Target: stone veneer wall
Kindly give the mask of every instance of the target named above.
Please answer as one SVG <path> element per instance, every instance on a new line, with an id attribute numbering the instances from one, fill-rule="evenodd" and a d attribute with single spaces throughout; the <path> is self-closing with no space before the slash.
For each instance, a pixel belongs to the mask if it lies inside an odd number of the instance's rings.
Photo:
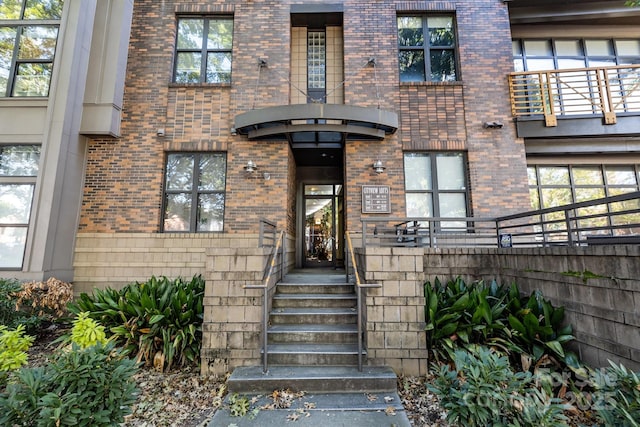
<path id="1" fill-rule="evenodd" d="M 582 248 L 485 249 L 477 248 L 440 249 L 404 248 L 369 248 L 356 250 L 367 283 L 382 283 L 382 288 L 368 290 L 366 338 L 370 364 L 389 364 L 398 371 L 408 374 L 425 372 L 427 359 L 424 330 L 424 298 L 423 283 L 438 276 L 442 280 L 460 276 L 468 280 L 495 279 L 500 283 L 516 282 L 525 294 L 538 290 L 556 306 L 563 305 L 566 309 L 566 321 L 573 325 L 576 340 L 572 345 L 583 361 L 593 366 L 607 366 L 608 358 L 635 370 L 640 369 L 640 279 L 640 246 L 597 246 Z M 590 272 L 600 277 L 588 278 L 576 277 L 569 272 Z"/>

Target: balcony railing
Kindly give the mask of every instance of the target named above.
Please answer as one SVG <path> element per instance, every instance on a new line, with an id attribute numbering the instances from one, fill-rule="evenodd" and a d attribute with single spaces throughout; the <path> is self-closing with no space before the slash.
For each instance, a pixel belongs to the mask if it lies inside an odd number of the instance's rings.
<path id="1" fill-rule="evenodd" d="M 527 117 L 544 116 L 546 126 L 557 126 L 557 116 L 602 115 L 605 124 L 615 124 L 617 115 L 624 113 L 640 113 L 640 64 L 619 66 L 583 68 L 559 70 L 516 72 L 509 75 L 509 83 L 513 117 Z"/>
<path id="2" fill-rule="evenodd" d="M 465 247 L 530 247 L 640 244 L 640 191 L 615 196 L 495 218 L 479 218 L 475 217 L 455 218 L 365 218 L 361 220 L 363 233 L 362 238 L 363 247 L 369 246 L 454 248 Z"/>

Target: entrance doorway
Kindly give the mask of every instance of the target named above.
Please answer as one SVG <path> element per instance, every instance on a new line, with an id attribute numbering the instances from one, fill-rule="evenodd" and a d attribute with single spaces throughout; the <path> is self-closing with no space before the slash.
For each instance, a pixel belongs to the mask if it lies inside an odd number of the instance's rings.
<path id="1" fill-rule="evenodd" d="M 343 218 L 344 214 L 343 185 L 335 184 L 306 184 L 304 188 L 304 210 L 305 214 L 303 242 L 303 267 L 309 268 L 316 267 L 344 267 L 344 233 Z"/>

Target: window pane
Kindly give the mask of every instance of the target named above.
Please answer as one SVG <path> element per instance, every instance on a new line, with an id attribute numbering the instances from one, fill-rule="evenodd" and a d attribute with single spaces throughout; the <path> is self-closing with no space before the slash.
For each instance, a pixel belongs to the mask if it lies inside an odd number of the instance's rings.
<path id="1" fill-rule="evenodd" d="M 421 51 L 400 51 L 399 55 L 400 71 L 400 80 L 405 82 L 426 81 L 425 70 L 425 64 L 424 51 L 420 50 Z"/>
<path id="2" fill-rule="evenodd" d="M 0 97 L 5 97 L 7 89 L 12 59 L 16 37 L 16 31 L 14 28 L 4 27 L 0 27 Z"/>
<path id="3" fill-rule="evenodd" d="M 61 19 L 62 14 L 63 2 L 62 0 L 27 0 L 24 16 L 24 19 Z"/>
<path id="4" fill-rule="evenodd" d="M 201 50 L 204 36 L 203 24 L 203 20 L 199 19 L 185 19 L 178 22 L 178 32 L 177 49 L 194 49 Z"/>
<path id="5" fill-rule="evenodd" d="M 5 0 L 5 1 L 0 2 L 0 19 L 15 20 L 20 19 L 20 17 L 22 2 L 18 0 L 8 0 L 10 1 Z"/>
<path id="6" fill-rule="evenodd" d="M 637 185 L 635 173 L 633 167 L 617 166 L 606 166 L 606 172 L 607 184 L 612 185 Z"/>
<path id="7" fill-rule="evenodd" d="M 583 56 L 584 54 L 581 44 L 579 40 L 559 40 L 555 42 L 556 52 L 557 56 Z"/>
<path id="8" fill-rule="evenodd" d="M 209 29 L 207 45 L 207 49 L 221 49 L 230 50 L 232 49 L 233 31 L 233 21 L 229 19 L 213 19 L 209 21 Z"/>
<path id="9" fill-rule="evenodd" d="M 182 52 L 177 54 L 177 64 L 175 81 L 179 83 L 197 83 L 200 81 L 201 63 L 201 53 L 188 53 Z"/>
<path id="10" fill-rule="evenodd" d="M 524 66 L 524 61 L 521 59 L 514 59 L 514 71 L 516 72 L 520 72 L 525 71 Z"/>
<path id="11" fill-rule="evenodd" d="M 0 269 L 5 268 L 22 268 L 23 259 L 26 241 L 27 229 L 26 227 L 0 227 Z"/>
<path id="12" fill-rule="evenodd" d="M 542 197 L 542 201 L 543 205 L 542 208 L 547 208 L 560 206 L 573 203 L 572 202 L 571 190 L 568 188 L 541 188 Z"/>
<path id="13" fill-rule="evenodd" d="M 531 185 L 537 185 L 536 167 L 528 167 L 527 170 L 528 180 L 528 184 Z"/>
<path id="14" fill-rule="evenodd" d="M 306 185 L 305 188 L 305 195 L 333 195 L 333 185 Z"/>
<path id="15" fill-rule="evenodd" d="M 555 68 L 553 59 L 532 59 L 528 58 L 526 62 L 528 71 L 552 70 Z"/>
<path id="16" fill-rule="evenodd" d="M 531 209 L 534 210 L 539 210 L 540 208 L 540 203 L 538 189 L 536 188 L 532 188 L 529 190 L 530 194 L 530 199 Z"/>
<path id="17" fill-rule="evenodd" d="M 39 96 L 43 97 L 48 96 L 51 74 L 52 64 L 48 63 L 24 63 L 18 65 L 12 96 Z"/>
<path id="18" fill-rule="evenodd" d="M 219 154 L 217 155 L 201 155 L 200 160 L 200 177 L 199 190 L 204 191 L 224 191 L 225 187 L 226 161 L 224 155 Z"/>
<path id="19" fill-rule="evenodd" d="M 575 203 L 580 202 L 592 200 L 605 197 L 604 188 L 575 188 L 575 198 L 576 196 Z"/>
<path id="20" fill-rule="evenodd" d="M 5 224 L 28 224 L 31 208 L 34 185 L 30 184 L 6 184 L 0 186 L 0 223 Z"/>
<path id="21" fill-rule="evenodd" d="M 166 171 L 166 184 L 165 186 L 167 190 L 192 190 L 193 174 L 193 166 L 194 159 L 192 154 L 170 154 L 168 157 Z"/>
<path id="22" fill-rule="evenodd" d="M 21 33 L 18 59 L 46 59 L 50 60 L 54 58 L 57 36 L 57 27 L 34 26 L 32 27 L 24 27 Z"/>
<path id="23" fill-rule="evenodd" d="M 461 193 L 457 193 L 453 194 L 449 193 L 439 193 L 439 199 L 440 217 L 466 217 L 466 203 L 465 194 Z"/>
<path id="24" fill-rule="evenodd" d="M 431 69 L 430 77 L 432 81 L 456 81 L 455 56 L 453 50 L 432 50 L 430 51 Z"/>
<path id="25" fill-rule="evenodd" d="M 407 153 L 404 158 L 405 180 L 405 188 L 407 191 L 414 190 L 428 190 L 432 189 L 430 156 L 426 154 L 416 153 Z"/>
<path id="26" fill-rule="evenodd" d="M 569 175 L 567 167 L 539 167 L 540 185 L 569 185 Z"/>
<path id="27" fill-rule="evenodd" d="M 583 59 L 558 59 L 558 69 L 559 69 L 585 68 L 585 60 Z"/>
<path id="28" fill-rule="evenodd" d="M 198 205 L 198 218 L 197 231 L 223 231 L 224 200 L 225 200 L 224 194 L 204 194 L 199 196 Z"/>
<path id="29" fill-rule="evenodd" d="M 189 231 L 189 225 L 191 213 L 191 195 L 188 193 L 181 193 L 179 194 L 167 194 L 165 201 L 164 231 Z"/>
<path id="30" fill-rule="evenodd" d="M 522 56 L 522 50 L 521 45 L 519 40 L 513 40 L 512 43 L 512 52 L 513 56 Z"/>
<path id="31" fill-rule="evenodd" d="M 441 190 L 465 190 L 465 174 L 463 158 L 462 154 L 440 154 L 436 156 L 436 164 L 438 188 Z"/>
<path id="32" fill-rule="evenodd" d="M 231 53 L 208 53 L 206 82 L 215 83 L 227 83 L 231 81 Z"/>
<path id="33" fill-rule="evenodd" d="M 577 185 L 603 185 L 603 178 L 601 168 L 596 166 L 597 167 L 575 167 L 572 169 L 574 184 Z"/>
<path id="34" fill-rule="evenodd" d="M 406 201 L 407 217 L 432 217 L 433 208 L 432 197 L 431 193 L 406 193 Z"/>
<path id="35" fill-rule="evenodd" d="M 525 40 L 524 42 L 525 54 L 528 56 L 552 56 L 552 51 L 551 44 L 550 40 Z"/>
<path id="36" fill-rule="evenodd" d="M 606 67 L 615 66 L 616 64 L 615 60 L 613 59 L 608 60 L 604 59 L 598 60 L 589 59 L 588 62 L 588 66 L 591 67 Z"/>
<path id="37" fill-rule="evenodd" d="M 26 146 L 0 146 L 0 176 L 37 176 L 39 164 L 40 151 L 40 147 L 32 145 Z"/>
<path id="38" fill-rule="evenodd" d="M 424 37 L 422 23 L 422 19 L 419 17 L 398 17 L 398 40 L 399 46 L 424 46 Z"/>
<path id="39" fill-rule="evenodd" d="M 626 56 L 631 55 L 635 56 L 640 55 L 640 40 L 616 40 L 615 42 L 618 55 L 624 55 Z"/>
<path id="40" fill-rule="evenodd" d="M 586 40 L 585 43 L 588 56 L 612 56 L 614 53 L 612 44 L 610 40 Z"/>
<path id="41" fill-rule="evenodd" d="M 427 17 L 427 23 L 429 30 L 430 46 L 454 46 L 455 42 L 455 39 L 453 31 L 453 21 L 452 17 Z"/>

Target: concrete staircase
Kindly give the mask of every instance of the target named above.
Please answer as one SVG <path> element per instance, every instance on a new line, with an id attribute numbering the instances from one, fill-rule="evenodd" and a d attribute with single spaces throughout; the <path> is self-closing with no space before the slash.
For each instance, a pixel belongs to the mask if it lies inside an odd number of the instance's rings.
<path id="1" fill-rule="evenodd" d="M 227 381 L 229 395 L 249 396 L 253 409 L 269 407 L 270 397 L 275 390 L 289 390 L 293 392 L 304 392 L 287 407 L 259 411 L 255 417 L 231 417 L 229 397 L 215 415 L 208 427 L 229 426 L 281 426 L 295 417 L 297 426 L 388 426 L 409 427 L 410 423 L 397 393 L 397 377 L 391 368 L 383 366 L 364 366 L 362 371 L 358 371 L 356 294 L 353 284 L 346 283 L 344 271 L 325 271 L 321 274 L 313 271 L 295 271 L 284 277 L 274 296 L 268 331 L 268 372 L 264 373 L 262 366 L 237 367 Z"/>
<path id="2" fill-rule="evenodd" d="M 282 282 L 278 284 L 277 291 L 273 298 L 272 308 L 268 330 L 268 365 L 337 366 L 353 366 L 358 364 L 356 295 L 353 284 L 346 283 L 344 274 L 314 274 L 294 273 L 286 276 Z"/>

